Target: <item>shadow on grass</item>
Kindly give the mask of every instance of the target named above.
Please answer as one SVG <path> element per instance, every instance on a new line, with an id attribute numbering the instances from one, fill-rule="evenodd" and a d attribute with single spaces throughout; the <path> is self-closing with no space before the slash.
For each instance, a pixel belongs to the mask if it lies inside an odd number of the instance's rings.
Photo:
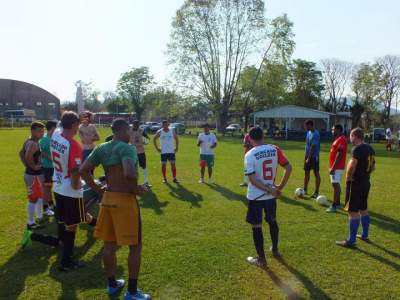
<path id="1" fill-rule="evenodd" d="M 200 203 L 203 199 L 202 195 L 198 193 L 192 192 L 187 189 L 182 185 L 178 182 L 175 186 L 167 182 L 166 184 L 171 191 L 170 194 L 173 197 L 186 202 L 190 202 L 192 206 L 200 208 L 201 207 Z"/>
<path id="2" fill-rule="evenodd" d="M 382 263 L 387 265 L 387 266 L 391 267 L 398 272 L 400 271 L 400 264 L 394 262 L 388 259 L 378 255 L 372 253 L 356 247 L 355 250 L 360 252 L 365 255 L 378 261 Z"/>
<path id="3" fill-rule="evenodd" d="M 287 284 L 282 281 L 271 269 L 267 268 L 265 271 L 266 273 L 271 279 L 278 288 L 286 295 L 287 299 L 291 300 L 304 299 L 304 298 L 290 287 L 291 286 Z"/>
<path id="4" fill-rule="evenodd" d="M 319 211 L 311 205 L 305 202 L 310 200 L 301 199 L 297 200 L 289 198 L 285 196 L 282 196 L 278 199 L 282 202 L 291 205 L 299 206 L 310 211 L 317 212 Z"/>
<path id="5" fill-rule="evenodd" d="M 229 189 L 218 184 L 214 184 L 216 183 L 208 185 L 210 188 L 219 193 L 224 197 L 229 200 L 237 201 L 241 201 L 243 204 L 247 206 L 247 200 L 245 194 L 240 194 L 233 191 Z"/>
<path id="6" fill-rule="evenodd" d="M 369 210 L 369 214 L 371 217 L 371 224 L 375 225 L 385 230 L 391 231 L 395 233 L 399 233 L 400 231 L 400 221 L 384 215 L 370 211 Z"/>
<path id="7" fill-rule="evenodd" d="M 391 250 L 387 249 L 384 247 L 370 240 L 369 243 L 371 245 L 388 254 L 396 258 L 400 259 L 400 253 L 397 253 Z"/>
<path id="8" fill-rule="evenodd" d="M 283 258 L 284 257 L 279 257 L 278 256 L 277 261 L 283 266 L 291 273 L 302 283 L 309 293 L 311 299 L 331 299 L 324 291 L 317 286 L 306 276 L 304 274 L 288 264 Z M 302 299 L 305 297 L 295 297 L 293 298 L 289 298 L 292 299 Z M 299 295 L 295 295 L 293 296 L 297 296 Z"/>
<path id="9" fill-rule="evenodd" d="M 159 215 L 164 213 L 163 212 L 163 208 L 164 208 L 168 205 L 169 201 L 160 202 L 156 194 L 150 189 L 149 192 L 145 193 L 144 195 L 140 197 L 139 201 L 141 208 L 146 208 L 153 209 L 155 213 Z"/>

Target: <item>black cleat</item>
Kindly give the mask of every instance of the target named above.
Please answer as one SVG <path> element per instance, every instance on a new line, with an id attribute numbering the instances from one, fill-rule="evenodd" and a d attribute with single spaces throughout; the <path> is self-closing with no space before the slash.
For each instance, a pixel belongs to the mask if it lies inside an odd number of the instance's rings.
<path id="1" fill-rule="evenodd" d="M 84 268 L 86 265 L 83 263 L 79 261 L 72 261 L 70 262 L 65 264 L 61 264 L 59 267 L 59 271 L 64 272 L 69 272 L 77 269 Z"/>

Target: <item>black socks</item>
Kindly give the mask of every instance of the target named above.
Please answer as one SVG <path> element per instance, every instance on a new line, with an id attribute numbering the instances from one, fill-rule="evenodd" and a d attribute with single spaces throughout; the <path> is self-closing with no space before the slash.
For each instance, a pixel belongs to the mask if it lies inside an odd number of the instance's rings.
<path id="1" fill-rule="evenodd" d="M 118 287 L 117 286 L 117 283 L 115 277 L 113 276 L 111 277 L 109 277 L 108 280 L 108 286 L 114 288 Z"/>
<path id="2" fill-rule="evenodd" d="M 40 242 L 40 243 L 56 247 L 59 245 L 59 239 L 55 237 L 48 235 L 40 234 L 36 233 L 32 233 L 31 236 L 31 240 L 34 241 Z"/>
<path id="3" fill-rule="evenodd" d="M 262 229 L 261 227 L 254 227 L 252 228 L 253 232 L 253 239 L 256 250 L 259 258 L 265 260 L 264 244 L 264 240 L 263 236 Z"/>
<path id="4" fill-rule="evenodd" d="M 129 278 L 128 283 L 128 292 L 132 295 L 136 294 L 137 290 L 137 279 Z"/>
<path id="5" fill-rule="evenodd" d="M 67 265 L 71 262 L 72 258 L 74 245 L 75 241 L 75 237 L 76 233 L 71 231 L 68 231 L 66 230 L 63 235 L 63 249 L 61 265 Z"/>
<path id="6" fill-rule="evenodd" d="M 272 221 L 274 222 L 270 222 L 269 225 L 270 235 L 272 243 L 272 248 L 273 250 L 277 250 L 278 248 L 279 228 L 278 225 L 276 221 Z"/>

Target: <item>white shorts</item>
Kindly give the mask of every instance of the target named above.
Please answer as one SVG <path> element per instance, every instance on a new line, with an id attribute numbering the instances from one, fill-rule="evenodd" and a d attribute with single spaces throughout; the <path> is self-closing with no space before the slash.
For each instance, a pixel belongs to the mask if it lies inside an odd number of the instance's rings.
<path id="1" fill-rule="evenodd" d="M 339 183 L 340 185 L 341 181 L 342 175 L 344 171 L 345 170 L 335 170 L 335 172 L 332 176 L 331 174 L 330 177 L 331 183 Z"/>

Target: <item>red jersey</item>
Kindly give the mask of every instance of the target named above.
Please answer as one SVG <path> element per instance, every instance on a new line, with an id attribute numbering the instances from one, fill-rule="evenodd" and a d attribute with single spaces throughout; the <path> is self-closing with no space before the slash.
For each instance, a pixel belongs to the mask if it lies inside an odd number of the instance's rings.
<path id="1" fill-rule="evenodd" d="M 247 133 L 244 138 L 243 142 L 245 149 L 245 154 L 250 150 L 253 148 L 252 143 L 251 145 L 250 135 Z"/>
<path id="2" fill-rule="evenodd" d="M 332 168 L 336 158 L 336 156 L 339 150 L 342 150 L 342 157 L 338 163 L 337 162 L 336 169 L 339 170 L 344 170 L 345 168 L 346 163 L 347 143 L 347 138 L 343 135 L 341 135 L 332 143 L 329 156 L 329 168 Z"/>

